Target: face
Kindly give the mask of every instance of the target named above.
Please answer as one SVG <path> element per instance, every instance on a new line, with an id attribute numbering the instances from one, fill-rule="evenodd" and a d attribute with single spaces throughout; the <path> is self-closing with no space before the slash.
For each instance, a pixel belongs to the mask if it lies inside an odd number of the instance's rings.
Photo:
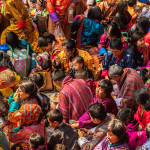
<path id="1" fill-rule="evenodd" d="M 0 89 L 7 89 L 14 86 L 14 82 L 12 83 L 7 83 L 4 81 L 0 81 Z"/>
<path id="2" fill-rule="evenodd" d="M 50 127 L 54 128 L 58 127 L 60 123 L 56 121 L 52 122 L 48 119 L 48 120 Z"/>
<path id="3" fill-rule="evenodd" d="M 117 136 L 112 133 L 112 131 L 107 131 L 107 138 L 109 139 L 110 143 L 113 143 L 114 144 L 118 142 L 119 140 Z"/>
<path id="4" fill-rule="evenodd" d="M 69 58 L 73 56 L 74 55 L 74 51 L 76 50 L 69 51 L 66 46 L 63 46 L 63 49 L 66 57 Z"/>
<path id="5" fill-rule="evenodd" d="M 119 82 L 119 81 L 121 77 L 122 76 L 117 75 L 113 76 L 112 77 L 108 71 L 108 74 L 109 78 L 117 82 Z"/>
<path id="6" fill-rule="evenodd" d="M 119 57 L 121 55 L 122 51 L 122 50 L 115 49 L 111 49 L 112 52 L 115 57 Z"/>
<path id="7" fill-rule="evenodd" d="M 138 48 L 140 48 L 144 47 L 145 43 L 144 37 L 140 38 L 137 42 L 137 44 L 136 44 Z"/>
<path id="8" fill-rule="evenodd" d="M 16 92 L 19 96 L 21 100 L 23 100 L 29 97 L 29 94 L 25 93 L 22 89 L 18 88 Z"/>
<path id="9" fill-rule="evenodd" d="M 83 66 L 82 62 L 81 64 L 76 62 L 77 61 L 73 61 L 72 63 L 73 67 L 74 70 L 78 70 L 82 68 Z"/>
<path id="10" fill-rule="evenodd" d="M 97 86 L 96 91 L 96 97 L 100 98 L 101 99 L 105 98 L 106 97 L 105 90 L 102 88 Z"/>
<path id="11" fill-rule="evenodd" d="M 47 51 L 48 52 L 52 50 L 52 44 L 50 43 L 48 43 L 48 46 L 42 46 L 41 48 L 43 51 Z"/>
<path id="12" fill-rule="evenodd" d="M 99 119 L 95 118 L 94 118 L 89 114 L 92 122 L 95 124 L 100 124 L 101 122 Z"/>
<path id="13" fill-rule="evenodd" d="M 117 0 L 107 0 L 108 5 L 112 5 L 111 6 L 115 5 L 116 1 Z"/>

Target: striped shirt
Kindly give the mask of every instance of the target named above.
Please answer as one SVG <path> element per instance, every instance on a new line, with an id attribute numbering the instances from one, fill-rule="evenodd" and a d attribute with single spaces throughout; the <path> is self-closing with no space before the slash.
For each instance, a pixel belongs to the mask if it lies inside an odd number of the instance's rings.
<path id="1" fill-rule="evenodd" d="M 80 79 L 73 79 L 69 76 L 68 76 L 64 79 L 63 84 L 63 88 L 61 92 L 59 94 L 59 100 L 58 109 L 62 112 L 64 121 L 65 123 L 69 121 L 70 120 L 75 120 L 77 121 L 87 109 L 93 98 L 93 95 L 91 90 L 86 84 L 84 80 Z"/>

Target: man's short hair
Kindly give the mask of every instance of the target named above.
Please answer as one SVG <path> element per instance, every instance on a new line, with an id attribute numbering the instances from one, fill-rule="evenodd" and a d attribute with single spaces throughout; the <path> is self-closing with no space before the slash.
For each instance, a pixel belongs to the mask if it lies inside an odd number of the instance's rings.
<path id="1" fill-rule="evenodd" d="M 120 77 L 123 73 L 123 71 L 122 67 L 116 64 L 112 65 L 109 69 L 109 72 L 110 76 L 120 75 Z"/>
<path id="2" fill-rule="evenodd" d="M 0 81 L 5 81 L 6 84 L 14 83 L 16 81 L 16 77 L 13 71 L 9 70 L 3 70 L 5 71 L 1 71 L 0 74 Z"/>
<path id="3" fill-rule="evenodd" d="M 84 69 L 80 69 L 76 71 L 75 74 L 75 78 L 78 79 L 86 79 L 88 77 L 87 73 Z"/>
<path id="4" fill-rule="evenodd" d="M 59 69 L 60 70 L 56 70 L 52 72 L 52 80 L 55 81 L 59 81 L 63 80 L 66 76 L 64 72 L 63 71 Z"/>

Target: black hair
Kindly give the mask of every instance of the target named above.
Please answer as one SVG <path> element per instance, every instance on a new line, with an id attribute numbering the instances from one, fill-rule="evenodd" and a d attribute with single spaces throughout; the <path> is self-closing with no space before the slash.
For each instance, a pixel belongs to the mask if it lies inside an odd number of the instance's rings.
<path id="1" fill-rule="evenodd" d="M 30 79 L 26 80 L 28 79 L 26 79 L 22 80 L 18 85 L 18 89 L 19 87 L 24 93 L 29 94 L 29 97 L 20 104 L 23 105 L 26 103 L 27 103 L 27 101 L 32 99 L 36 99 L 39 105 L 41 106 L 41 102 L 38 96 L 37 97 L 38 88 L 36 84 L 32 81 Z"/>
<path id="2" fill-rule="evenodd" d="M 134 120 L 134 111 L 130 108 L 125 107 L 125 108 L 120 109 L 120 110 L 117 115 L 117 118 L 123 122 L 125 125 L 128 118 L 129 122 L 130 122 Z"/>
<path id="3" fill-rule="evenodd" d="M 44 82 L 43 76 L 39 73 L 35 73 L 33 74 L 32 74 L 28 77 L 39 87 L 37 88 L 41 88 L 43 86 Z"/>
<path id="4" fill-rule="evenodd" d="M 139 32 L 140 30 L 144 35 L 147 34 L 148 30 L 150 26 L 150 23 L 149 18 L 145 17 L 140 17 L 137 22 L 137 27 L 139 28 Z"/>
<path id="5" fill-rule="evenodd" d="M 137 4 L 134 8 L 134 12 L 142 12 L 143 7 L 138 5 Z"/>
<path id="6" fill-rule="evenodd" d="M 122 45 L 122 40 L 119 38 L 114 38 L 116 39 L 112 39 L 110 43 L 110 49 L 113 49 L 122 50 L 123 44 Z"/>
<path id="7" fill-rule="evenodd" d="M 150 139 L 150 123 L 149 123 L 146 128 L 146 135 L 149 141 Z"/>
<path id="8" fill-rule="evenodd" d="M 52 65 L 51 60 L 48 60 L 44 59 L 41 64 L 42 71 L 43 70 L 47 70 L 48 69 L 50 71 L 52 67 Z"/>
<path id="9" fill-rule="evenodd" d="M 139 89 L 135 91 L 134 96 L 135 100 L 140 104 L 144 106 L 144 108 L 146 111 L 150 110 L 150 97 L 147 91 L 148 90 L 143 89 Z"/>
<path id="10" fill-rule="evenodd" d="M 52 72 L 52 80 L 55 81 L 59 81 L 63 80 L 66 76 L 64 72 L 63 71 L 59 69 L 60 70 L 56 70 Z"/>
<path id="11" fill-rule="evenodd" d="M 94 103 L 96 104 L 91 104 L 93 105 L 89 106 L 88 110 L 90 115 L 94 118 L 99 119 L 101 121 L 102 121 L 106 118 L 107 114 L 106 110 L 103 104 L 101 103 Z"/>
<path id="12" fill-rule="evenodd" d="M 121 144 L 126 142 L 127 144 L 128 142 L 128 134 L 127 134 L 125 125 L 119 120 L 118 119 L 114 119 L 112 120 L 108 123 L 107 130 L 107 131 L 111 131 L 113 134 L 117 136 L 119 141 L 117 142 L 121 143 Z"/>
<path id="13" fill-rule="evenodd" d="M 47 119 L 48 117 L 49 121 L 53 122 L 56 121 L 60 123 L 62 123 L 63 119 L 63 116 L 60 110 L 56 109 L 53 110 L 51 110 L 47 115 Z"/>
<path id="14" fill-rule="evenodd" d="M 45 150 L 45 146 L 43 145 L 45 145 L 45 141 L 44 137 L 40 134 L 36 133 L 34 133 L 30 136 L 29 141 L 29 143 L 32 149 L 33 147 L 35 150 L 39 148 L 41 149 L 39 150 Z"/>
<path id="15" fill-rule="evenodd" d="M 39 37 L 38 41 L 38 45 L 39 47 L 48 46 L 49 43 L 54 43 L 52 42 L 56 41 L 55 36 L 52 34 L 48 32 L 46 32 L 42 35 L 44 36 Z"/>
<path id="16" fill-rule="evenodd" d="M 84 64 L 84 60 L 83 57 L 79 56 L 77 56 L 73 58 L 72 61 L 72 62 L 75 61 L 80 64 L 82 64 L 80 63 Z"/>
<path id="17" fill-rule="evenodd" d="M 6 44 L 10 45 L 12 48 L 12 49 L 19 48 L 21 47 L 19 46 L 20 42 L 18 36 L 13 32 L 8 32 L 6 38 Z"/>
<path id="18" fill-rule="evenodd" d="M 111 22 L 110 26 L 109 24 L 106 30 L 106 34 L 110 36 L 115 36 L 117 38 L 121 38 L 121 33 L 119 25 L 115 22 Z"/>
<path id="19" fill-rule="evenodd" d="M 117 7 L 116 11 L 120 13 L 123 13 L 125 9 L 127 6 L 127 1 L 125 0 L 120 0 Z"/>
<path id="20" fill-rule="evenodd" d="M 100 7 L 96 6 L 91 6 L 88 12 L 87 18 L 92 19 L 98 20 L 100 22 L 102 19 L 102 13 L 100 9 Z"/>
<path id="21" fill-rule="evenodd" d="M 133 7 L 135 4 L 136 6 L 137 0 L 128 0 L 128 5 L 131 7 Z"/>
<path id="22" fill-rule="evenodd" d="M 76 51 L 76 42 L 72 39 L 67 39 L 63 42 L 62 46 L 66 46 L 67 50 L 69 51 L 73 51 L 74 48 Z"/>
<path id="23" fill-rule="evenodd" d="M 113 86 L 110 80 L 104 79 L 105 80 L 101 80 L 98 84 L 98 87 L 102 87 L 100 88 L 104 89 L 105 93 L 107 97 L 111 95 L 111 93 L 113 90 Z"/>
<path id="24" fill-rule="evenodd" d="M 75 78 L 78 79 L 84 79 L 88 78 L 87 72 L 83 69 L 80 69 L 76 71 L 75 74 Z"/>

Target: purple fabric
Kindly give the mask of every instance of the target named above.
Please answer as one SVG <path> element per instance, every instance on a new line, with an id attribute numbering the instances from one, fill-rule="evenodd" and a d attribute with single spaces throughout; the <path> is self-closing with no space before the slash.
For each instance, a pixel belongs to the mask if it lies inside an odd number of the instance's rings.
<path id="1" fill-rule="evenodd" d="M 49 14 L 53 22 L 55 22 L 59 21 L 59 19 L 56 12 L 52 12 L 54 13 Z"/>
<path id="2" fill-rule="evenodd" d="M 106 109 L 107 113 L 110 113 L 115 115 L 116 116 L 118 112 L 118 109 L 116 103 L 112 97 L 110 96 L 111 97 L 107 97 L 99 101 L 99 98 L 94 98 L 92 102 L 91 102 L 89 106 L 93 104 L 98 102 L 98 101 L 104 105 Z M 90 128 L 96 127 L 95 126 L 92 122 L 89 115 L 88 111 L 86 112 L 80 117 L 78 121 L 79 125 L 78 128 L 82 128 L 84 125 L 84 127 L 89 129 Z"/>
<path id="3" fill-rule="evenodd" d="M 72 3 L 76 4 L 76 0 L 72 0 Z"/>

